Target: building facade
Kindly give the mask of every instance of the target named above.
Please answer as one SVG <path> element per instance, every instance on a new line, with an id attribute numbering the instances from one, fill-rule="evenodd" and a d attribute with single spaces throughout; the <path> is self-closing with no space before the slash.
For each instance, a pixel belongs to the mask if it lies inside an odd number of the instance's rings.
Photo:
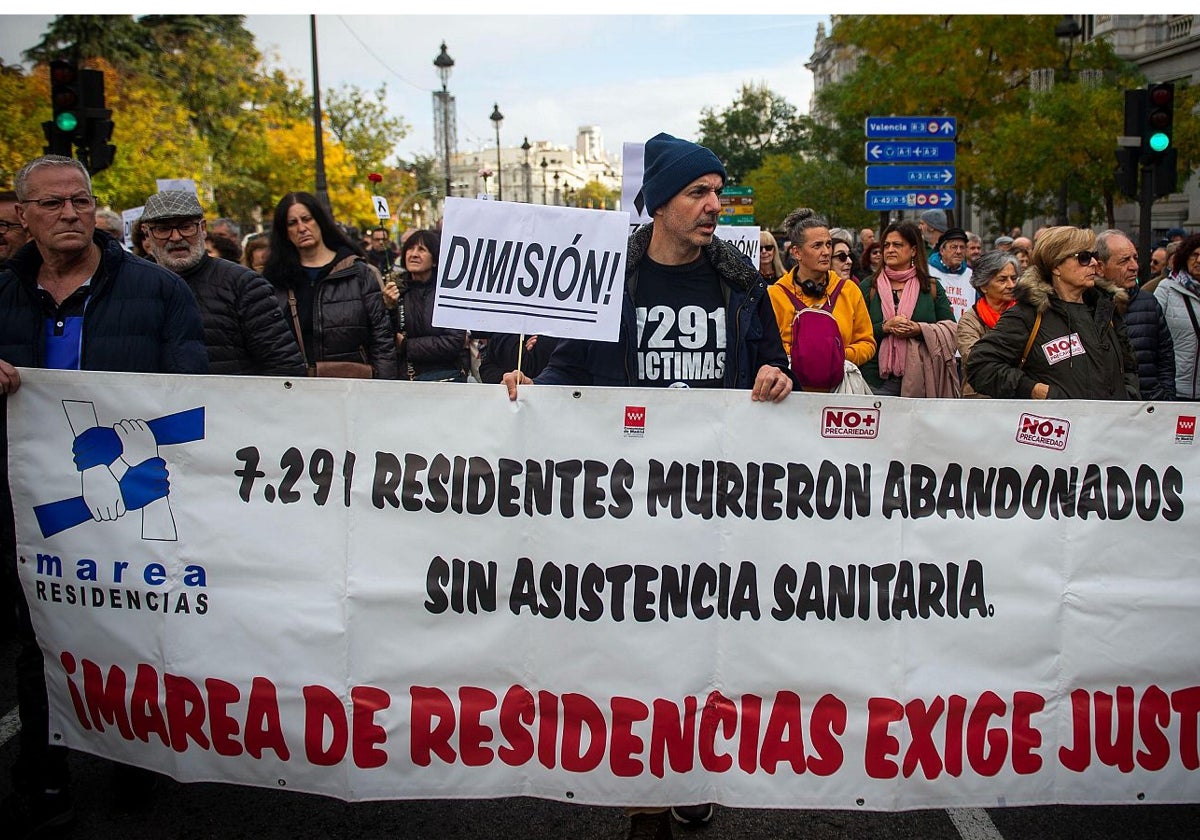
<path id="1" fill-rule="evenodd" d="M 476 151 L 455 153 L 451 157 L 452 195 L 472 197 L 485 194 L 508 201 L 555 205 L 573 204 L 575 195 L 590 181 L 597 181 L 607 190 L 620 191 L 622 174 L 620 157 L 605 152 L 600 128 L 594 126 L 582 126 L 578 130 L 574 147 L 542 140 L 526 141 L 520 146 L 501 146 L 498 156 L 496 146 L 480 148 Z"/>

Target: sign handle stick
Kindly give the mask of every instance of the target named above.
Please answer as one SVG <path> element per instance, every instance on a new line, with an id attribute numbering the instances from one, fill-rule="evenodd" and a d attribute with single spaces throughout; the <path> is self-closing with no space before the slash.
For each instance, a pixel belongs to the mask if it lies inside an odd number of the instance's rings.
<path id="1" fill-rule="evenodd" d="M 523 348 L 524 350 L 525 335 L 522 333 L 519 337 L 517 367 L 518 372 L 521 372 L 522 368 Z"/>

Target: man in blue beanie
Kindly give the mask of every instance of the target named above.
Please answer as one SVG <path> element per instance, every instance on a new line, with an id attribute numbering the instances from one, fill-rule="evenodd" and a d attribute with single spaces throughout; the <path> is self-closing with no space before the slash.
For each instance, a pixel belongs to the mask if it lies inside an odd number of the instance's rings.
<path id="1" fill-rule="evenodd" d="M 792 390 L 793 383 L 766 288 L 758 272 L 732 245 L 714 237 L 726 172 L 720 160 L 706 147 L 661 133 L 646 142 L 643 187 L 636 200 L 654 220 L 633 233 L 629 239 L 620 334 L 616 342 L 569 340 L 560 342 L 543 371 L 533 380 L 516 370 L 503 376 L 511 399 L 516 399 L 518 384 L 545 384 L 749 389 L 755 401 L 781 402 Z"/>

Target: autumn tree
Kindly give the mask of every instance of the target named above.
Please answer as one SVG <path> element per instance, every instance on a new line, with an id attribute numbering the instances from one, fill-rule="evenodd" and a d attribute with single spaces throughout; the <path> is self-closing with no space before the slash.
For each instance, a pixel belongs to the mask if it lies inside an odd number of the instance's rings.
<path id="1" fill-rule="evenodd" d="M 703 108 L 699 129 L 699 143 L 713 151 L 724 162 L 730 184 L 739 184 L 747 173 L 758 167 L 766 155 L 796 152 L 801 148 L 805 134 L 803 120 L 798 116 L 796 108 L 781 96 L 763 85 L 743 84 L 737 98 L 727 107 L 717 110 L 710 107 Z"/>
<path id="2" fill-rule="evenodd" d="M 837 16 L 830 38 L 840 48 L 853 50 L 858 57 L 857 69 L 840 81 L 823 87 L 817 96 L 818 119 L 814 121 L 811 152 L 835 156 L 849 166 L 863 167 L 863 126 L 866 116 L 912 114 L 952 115 L 958 117 L 957 184 L 976 204 L 1002 222 L 1019 221 L 1054 204 L 1066 166 L 1080 167 L 1071 171 L 1078 220 L 1094 219 L 1107 191 L 1111 196 L 1114 140 L 1121 127 L 1119 112 L 1112 122 L 1113 106 L 1122 88 L 1136 84 L 1134 70 L 1115 55 L 1106 40 L 1091 41 L 1070 53 L 1076 81 L 1039 100 L 1029 89 L 1033 70 L 1061 68 L 1067 57 L 1055 36 L 1056 16 L 907 15 L 873 16 Z M 1092 103 L 1098 110 L 1087 119 L 1083 103 Z"/>
<path id="3" fill-rule="evenodd" d="M 384 168 L 386 160 L 396 143 L 407 135 L 408 127 L 401 119 L 389 116 L 386 105 L 386 85 L 382 85 L 370 95 L 354 85 L 346 85 L 324 92 L 323 109 L 329 131 L 346 150 L 360 180 L 365 180 L 368 173 Z"/>

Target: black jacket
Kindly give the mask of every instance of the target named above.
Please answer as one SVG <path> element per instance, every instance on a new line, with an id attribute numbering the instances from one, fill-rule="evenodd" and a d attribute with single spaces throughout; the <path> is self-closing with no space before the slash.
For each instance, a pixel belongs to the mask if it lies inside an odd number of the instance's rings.
<path id="1" fill-rule="evenodd" d="M 102 371 L 203 374 L 209 371 L 208 357 L 203 341 L 201 316 L 194 297 L 184 281 L 170 271 L 127 252 L 113 238 L 98 232 L 93 239 L 102 249 L 101 260 L 93 279 L 83 323 L 81 369 Z M 28 242 L 9 262 L 5 271 L 0 272 L 0 358 L 16 366 L 43 367 L 43 338 L 44 320 L 37 288 L 37 275 L 44 260 L 35 242 Z"/>
<path id="2" fill-rule="evenodd" d="M 402 361 L 412 368 L 412 375 L 441 371 L 468 371 L 470 362 L 466 331 L 432 326 L 435 301 L 436 274 L 426 282 L 413 282 L 406 274 L 400 288 L 400 304 L 397 308 L 397 319 L 402 318 L 405 338 L 401 351 Z"/>
<path id="3" fill-rule="evenodd" d="M 271 285 L 256 272 L 239 264 L 205 254 L 197 265 L 181 274 L 195 296 L 201 311 L 211 373 L 292 376 L 306 376 L 306 367 L 294 334 Z"/>
<path id="4" fill-rule="evenodd" d="M 720 279 L 722 292 L 726 302 L 726 354 L 724 388 L 751 389 L 762 365 L 771 365 L 791 375 L 765 282 L 756 268 L 734 246 L 715 238 L 701 252 Z M 565 340 L 559 342 L 547 366 L 534 380 L 540 384 L 625 386 L 637 383 L 636 348 L 638 337 L 634 302 L 640 264 L 647 253 L 652 238 L 653 224 L 638 228 L 629 238 L 620 332 L 616 342 Z"/>
<path id="5" fill-rule="evenodd" d="M 1124 315 L 1128 336 L 1136 358 L 1141 398 L 1145 400 L 1174 400 L 1176 396 L 1175 382 L 1176 376 L 1174 347 L 1172 337 L 1161 308 L 1154 296 L 1144 292 L 1136 285 L 1126 291 L 1130 301 Z"/>
<path id="6" fill-rule="evenodd" d="M 326 274 L 318 280 L 313 305 L 312 346 L 303 348 L 308 362 L 327 361 L 356 361 L 371 364 L 375 379 L 395 379 L 397 375 L 395 341 L 390 318 L 385 308 L 379 279 L 374 270 L 365 261 L 348 250 L 339 250 L 335 262 Z M 290 323 L 291 319 L 287 281 L 275 283 L 277 297 Z"/>
<path id="7" fill-rule="evenodd" d="M 1083 304 L 1068 304 L 1056 295 L 1051 284 L 1041 280 L 1032 268 L 1023 275 L 1015 290 L 1016 303 L 1002 315 L 995 328 L 987 332 L 974 346 L 967 360 L 968 379 L 977 392 L 996 398 L 1030 398 L 1035 385 L 1042 382 L 1049 386 L 1048 399 L 1140 399 L 1136 364 L 1117 302 L 1124 302 L 1125 295 L 1097 276 L 1095 287 L 1085 290 Z M 1043 317 L 1023 370 L 1018 364 L 1039 311 Z M 1076 351 L 1069 342 L 1070 335 L 1077 334 L 1082 348 Z"/>

